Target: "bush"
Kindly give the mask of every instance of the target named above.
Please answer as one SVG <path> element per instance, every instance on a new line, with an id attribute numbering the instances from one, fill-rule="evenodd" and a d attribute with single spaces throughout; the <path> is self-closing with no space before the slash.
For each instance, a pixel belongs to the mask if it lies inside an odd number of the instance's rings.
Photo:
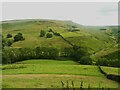
<path id="1" fill-rule="evenodd" d="M 40 33 L 40 37 L 44 37 L 46 33 L 44 30 L 41 30 Z"/>
<path id="2" fill-rule="evenodd" d="M 11 46 L 13 44 L 13 40 L 8 40 L 7 42 L 7 46 Z"/>
<path id="3" fill-rule="evenodd" d="M 72 56 L 74 52 L 73 48 L 71 47 L 65 47 L 62 51 L 62 56 L 67 57 L 72 57 Z"/>
<path id="4" fill-rule="evenodd" d="M 52 38 L 53 35 L 51 33 L 47 33 L 46 36 L 46 38 Z"/>
<path id="5" fill-rule="evenodd" d="M 59 33 L 55 32 L 54 31 L 54 35 L 59 36 L 61 36 Z"/>
<path id="6" fill-rule="evenodd" d="M 7 34 L 7 38 L 11 38 L 12 36 L 12 34 Z"/>
<path id="7" fill-rule="evenodd" d="M 86 48 L 82 48 L 78 46 L 74 46 L 73 48 L 74 52 L 72 53 L 72 57 L 75 61 L 79 61 L 83 56 L 88 56 L 89 54 Z"/>
<path id="8" fill-rule="evenodd" d="M 6 41 L 3 37 L 2 40 L 2 48 L 3 50 L 6 44 Z"/>
<path id="9" fill-rule="evenodd" d="M 106 66 L 108 65 L 108 61 L 107 58 L 102 57 L 104 58 L 99 58 L 96 63 L 97 65 Z"/>
<path id="10" fill-rule="evenodd" d="M 14 36 L 14 41 L 20 41 L 25 40 L 25 39 L 22 34 L 23 33 L 18 33 L 18 34 Z"/>
<path id="11" fill-rule="evenodd" d="M 92 63 L 92 59 L 88 56 L 83 56 L 84 57 L 81 57 L 79 62 L 81 63 L 79 64 L 91 65 Z"/>
<path id="12" fill-rule="evenodd" d="M 52 29 L 49 29 L 48 32 L 53 32 Z"/>

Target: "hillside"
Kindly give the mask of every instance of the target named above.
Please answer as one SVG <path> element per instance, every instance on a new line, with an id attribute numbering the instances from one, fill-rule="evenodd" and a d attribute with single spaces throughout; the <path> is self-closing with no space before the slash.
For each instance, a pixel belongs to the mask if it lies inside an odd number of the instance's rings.
<path id="1" fill-rule="evenodd" d="M 98 66 L 99 64 L 107 74 L 112 74 L 119 75 L 118 72 L 119 69 L 118 54 L 120 50 L 118 48 L 118 30 L 117 26 L 86 26 L 80 25 L 71 21 L 50 20 L 40 19 L 28 19 L 26 20 L 19 20 L 3 21 L 0 27 L 2 27 L 2 35 L 0 34 L 2 37 L 2 51 L 2 65 L 0 68 L 2 68 L 3 82 L 2 87 L 5 88 L 46 88 L 83 88 L 118 88 L 119 83 L 108 79 L 102 74 Z"/>
<path id="2" fill-rule="evenodd" d="M 61 49 L 61 48 L 66 47 L 72 47 L 70 44 L 60 37 L 58 36 L 53 35 L 53 37 L 52 38 L 40 37 L 39 35 L 41 30 L 48 32 L 49 29 L 51 29 L 55 32 L 60 33 L 65 39 L 69 41 L 74 45 L 75 45 L 87 48 L 88 52 L 92 55 L 92 59 L 93 58 L 100 56 L 101 56 L 101 52 L 105 51 L 110 52 L 108 48 L 113 49 L 112 52 L 117 50 L 117 33 L 118 31 L 117 26 L 85 26 L 77 24 L 71 21 L 50 20 L 41 19 L 30 19 L 26 20 L 19 20 L 3 21 L 2 24 L 2 30 L 4 38 L 6 38 L 6 35 L 10 33 L 13 36 L 14 36 L 18 33 L 22 33 L 24 35 L 25 39 L 24 41 L 20 41 L 13 43 L 11 47 L 16 48 L 24 47 L 25 48 L 32 48 L 40 46 L 41 47 L 53 47 Z M 11 39 L 10 40 L 14 38 L 12 37 L 12 38 L 6 39 L 8 40 Z M 103 54 L 102 56 L 104 56 Z"/>

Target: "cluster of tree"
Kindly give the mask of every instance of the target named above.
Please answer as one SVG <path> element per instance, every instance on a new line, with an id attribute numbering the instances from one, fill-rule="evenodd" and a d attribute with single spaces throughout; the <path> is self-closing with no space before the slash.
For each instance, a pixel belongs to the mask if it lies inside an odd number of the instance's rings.
<path id="1" fill-rule="evenodd" d="M 101 58 L 99 58 L 96 63 L 96 65 L 105 66 L 116 67 L 120 67 L 120 61 L 117 59 L 110 59 L 103 57 Z"/>
<path id="2" fill-rule="evenodd" d="M 3 49 L 2 56 L 2 62 L 3 64 L 12 63 L 24 60 L 33 59 L 59 59 L 61 57 L 68 57 L 76 61 L 76 62 L 80 62 L 82 64 L 92 64 L 92 60 L 90 58 L 86 53 L 86 52 L 80 49 L 76 51 L 75 52 L 73 48 L 65 48 L 61 50 L 51 47 L 37 47 L 33 49 L 27 48 L 17 48 L 19 49 L 15 48 Z"/>
<path id="3" fill-rule="evenodd" d="M 24 38 L 22 33 L 20 33 L 16 34 L 13 38 L 14 38 L 14 41 L 18 41 L 25 40 L 25 38 Z M 8 33 L 6 37 L 8 38 L 12 38 L 12 34 L 9 33 L 9 35 Z"/>
<path id="4" fill-rule="evenodd" d="M 43 48 L 38 47 L 33 49 L 29 48 L 17 48 L 19 49 L 15 48 L 3 49 L 2 56 L 2 62 L 3 64 L 7 64 L 16 62 L 30 59 L 49 59 L 47 58 L 52 59 L 56 59 L 57 58 L 59 53 L 58 54 L 58 49 L 50 47 L 49 48 L 41 47 Z"/>
<path id="5" fill-rule="evenodd" d="M 97 63 L 100 65 L 105 66 L 119 67 L 120 67 L 119 55 L 120 51 L 120 50 L 118 50 L 116 51 L 111 53 L 107 55 L 105 55 L 98 59 Z"/>
<path id="6" fill-rule="evenodd" d="M 46 35 L 46 38 L 52 38 L 54 33 L 55 36 L 61 36 L 60 33 L 55 32 L 50 28 L 47 33 L 43 30 L 40 31 L 40 37 L 45 37 Z"/>
<path id="7" fill-rule="evenodd" d="M 25 38 L 24 38 L 22 33 L 20 33 L 16 34 L 12 39 L 12 34 L 7 34 L 6 38 L 5 39 L 2 35 L 2 48 L 4 48 L 6 46 L 11 46 L 14 42 L 19 41 L 25 40 Z"/>
<path id="8" fill-rule="evenodd" d="M 61 36 L 60 33 L 56 32 L 55 32 L 51 29 L 49 29 L 48 32 L 52 32 L 55 36 Z"/>
<path id="9" fill-rule="evenodd" d="M 42 37 L 46 36 L 46 38 L 52 38 L 53 34 L 52 36 L 52 33 L 48 32 L 47 34 L 44 30 L 41 30 L 40 33 L 40 37 Z"/>

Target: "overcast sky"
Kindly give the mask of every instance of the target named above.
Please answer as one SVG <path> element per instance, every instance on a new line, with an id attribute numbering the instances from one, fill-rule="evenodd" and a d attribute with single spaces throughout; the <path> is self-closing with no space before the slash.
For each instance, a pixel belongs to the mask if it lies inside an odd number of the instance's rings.
<path id="1" fill-rule="evenodd" d="M 50 2 L 45 3 L 41 2 L 32 3 L 28 2 L 21 2 L 13 3 L 6 2 L 2 3 L 2 20 L 25 19 L 49 19 L 66 20 L 72 20 L 74 22 L 84 25 L 117 25 L 118 23 L 118 3 L 116 2 L 88 2 L 82 3 L 84 2 L 72 3 L 69 2 L 65 3 L 59 2 L 54 3 Z"/>

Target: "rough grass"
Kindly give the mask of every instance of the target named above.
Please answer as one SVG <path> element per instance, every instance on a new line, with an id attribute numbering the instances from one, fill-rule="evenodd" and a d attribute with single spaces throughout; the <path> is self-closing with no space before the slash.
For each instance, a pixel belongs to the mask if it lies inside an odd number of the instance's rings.
<path id="1" fill-rule="evenodd" d="M 39 37 L 39 34 L 41 30 L 45 30 L 46 32 L 50 29 L 49 28 L 60 30 L 61 28 L 63 32 L 65 30 L 67 26 L 66 25 L 62 25 L 62 21 L 59 22 L 55 21 L 50 21 L 42 22 L 44 21 L 39 22 L 38 20 L 29 21 L 28 19 L 27 21 L 25 20 L 21 21 L 9 21 L 5 23 L 3 23 L 3 34 L 5 38 L 7 34 L 10 33 L 14 36 L 15 35 L 20 32 L 23 33 L 23 34 L 25 38 L 25 40 L 24 41 L 20 41 L 13 44 L 12 47 L 24 47 L 31 48 L 39 46 L 50 46 L 58 48 L 67 47 L 68 47 L 72 46 L 67 43 L 62 39 L 60 37 L 54 36 L 53 37 L 48 39 L 44 37 L 40 38 L 42 37 Z M 64 26 L 64 28 L 62 28 L 60 27 Z"/>
<path id="2" fill-rule="evenodd" d="M 76 88 L 80 88 L 80 84 L 82 80 L 83 82 L 83 88 L 88 88 L 89 83 L 90 85 L 90 87 L 93 88 L 118 88 L 118 83 L 114 81 L 106 79 L 106 78 L 99 77 L 85 76 L 64 75 L 55 75 L 45 74 L 41 75 L 40 73 L 40 75 L 36 74 L 38 75 L 34 74 L 36 75 L 32 74 L 27 74 L 25 75 L 3 75 L 3 88 L 22 88 L 20 87 L 25 88 L 62 88 L 61 80 L 62 81 L 63 81 L 65 85 L 64 84 L 65 89 L 67 86 L 66 82 L 68 81 L 68 84 L 69 88 L 72 88 L 72 80 L 74 83 L 74 87 Z"/>
<path id="3" fill-rule="evenodd" d="M 48 31 L 50 27 L 51 28 L 52 28 L 54 32 L 59 32 L 61 35 L 72 43 L 79 46 L 86 47 L 87 47 L 89 52 L 92 53 L 93 53 L 107 47 L 109 47 L 113 44 L 115 44 L 115 40 L 108 35 L 107 35 L 105 31 L 100 31 L 99 29 L 104 27 L 84 27 L 80 25 L 74 23 L 70 21 L 66 21 L 48 20 L 34 20 L 30 19 L 32 20 L 27 20 L 9 21 L 3 22 L 3 35 L 5 38 L 7 34 L 10 33 L 14 36 L 16 34 L 20 32 L 24 34 L 25 40 L 23 41 L 17 42 L 12 45 L 12 47 L 16 47 L 16 48 L 20 47 L 24 47 L 31 48 L 39 46 L 53 47 L 60 48 L 67 47 L 71 47 L 71 45 L 70 45 L 61 38 L 57 36 L 53 36 L 53 38 L 46 39 L 44 36 L 44 38 L 40 38 L 39 36 L 40 30 L 43 30 Z M 72 27 L 70 26 L 75 26 L 73 25 L 77 26 L 77 27 L 80 31 L 71 32 L 68 30 Z"/>

